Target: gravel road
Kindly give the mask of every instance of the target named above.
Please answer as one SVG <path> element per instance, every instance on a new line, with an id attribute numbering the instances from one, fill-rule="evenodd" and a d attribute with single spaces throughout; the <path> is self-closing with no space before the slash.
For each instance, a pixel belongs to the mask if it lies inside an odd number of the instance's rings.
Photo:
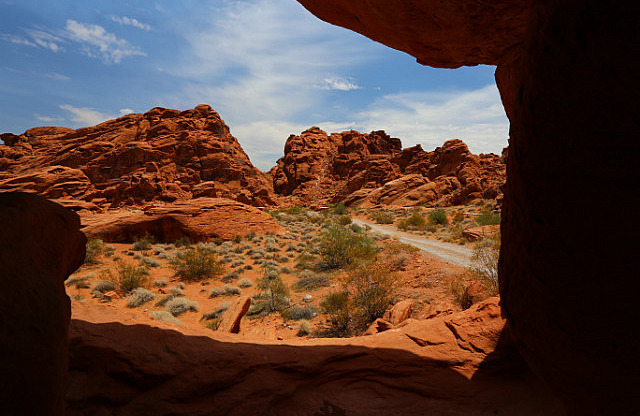
<path id="1" fill-rule="evenodd" d="M 384 225 L 358 219 L 353 219 L 353 222 L 361 226 L 368 225 L 374 231 L 394 237 L 400 241 L 418 248 L 449 263 L 467 268 L 471 267 L 473 253 L 471 249 L 456 244 L 439 241 L 400 231 L 394 225 Z"/>

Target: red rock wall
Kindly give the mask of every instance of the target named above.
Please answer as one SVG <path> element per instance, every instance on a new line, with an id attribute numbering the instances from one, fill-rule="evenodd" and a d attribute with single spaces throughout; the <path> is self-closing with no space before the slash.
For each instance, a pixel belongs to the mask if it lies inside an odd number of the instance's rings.
<path id="1" fill-rule="evenodd" d="M 80 221 L 77 215 L 55 204 L 35 195 L 16 193 L 0 193 L 0 415 L 63 415 L 68 357 L 68 345 L 67 336 L 71 313 L 69 299 L 65 292 L 63 281 L 84 262 L 86 238 L 79 230 Z"/>

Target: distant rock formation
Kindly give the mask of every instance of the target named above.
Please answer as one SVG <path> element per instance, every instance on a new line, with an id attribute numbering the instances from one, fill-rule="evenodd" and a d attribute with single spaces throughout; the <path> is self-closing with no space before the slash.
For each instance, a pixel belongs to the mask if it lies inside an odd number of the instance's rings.
<path id="1" fill-rule="evenodd" d="M 302 203 L 334 203 L 343 202 L 348 205 L 364 207 L 379 205 L 411 206 L 423 203 L 437 205 L 452 205 L 469 203 L 479 199 L 494 199 L 498 197 L 506 174 L 503 159 L 497 155 L 489 154 L 473 155 L 461 140 L 450 140 L 432 152 L 425 152 L 420 145 L 402 149 L 400 140 L 389 136 L 383 131 L 375 131 L 365 135 L 356 131 L 328 134 L 317 127 L 312 127 L 298 136 L 291 135 L 286 142 L 284 155 L 271 171 L 275 193 L 296 198 Z"/>
<path id="2" fill-rule="evenodd" d="M 0 135 L 5 144 L 0 146 L 0 192 L 17 190 L 36 193 L 51 199 L 75 199 L 115 207 L 127 205 L 142 205 L 152 201 L 170 202 L 200 197 L 224 197 L 255 206 L 274 205 L 276 201 L 271 185 L 264 174 L 255 168 L 220 116 L 207 105 L 199 105 L 194 110 L 181 111 L 157 107 L 146 113 L 128 115 L 93 126 L 76 130 L 57 127 L 41 127 L 28 130 L 21 135 L 8 133 Z"/>

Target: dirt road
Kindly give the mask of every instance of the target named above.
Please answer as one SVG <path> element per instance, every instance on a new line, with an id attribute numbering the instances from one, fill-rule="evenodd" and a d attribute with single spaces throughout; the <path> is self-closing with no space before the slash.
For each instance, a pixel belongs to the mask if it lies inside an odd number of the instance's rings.
<path id="1" fill-rule="evenodd" d="M 353 222 L 361 226 L 368 225 L 374 231 L 396 238 L 400 241 L 418 248 L 449 263 L 467 268 L 471 267 L 473 253 L 471 249 L 456 244 L 439 241 L 400 231 L 394 225 L 383 225 L 359 219 L 353 219 Z"/>

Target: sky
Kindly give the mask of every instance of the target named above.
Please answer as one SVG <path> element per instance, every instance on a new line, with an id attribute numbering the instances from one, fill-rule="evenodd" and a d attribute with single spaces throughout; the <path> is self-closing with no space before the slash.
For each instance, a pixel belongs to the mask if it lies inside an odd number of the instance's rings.
<path id="1" fill-rule="evenodd" d="M 76 128 L 93 125 L 129 113 L 143 113 L 157 106 L 186 110 L 206 102 L 220 114 L 253 162 L 261 170 L 269 170 L 282 155 L 286 138 L 315 125 L 330 133 L 354 129 L 364 132 L 382 130 L 401 139 L 404 147 L 420 144 L 429 151 L 453 138 L 463 139 L 473 153 L 499 153 L 507 145 L 508 124 L 494 80 L 495 67 L 489 66 L 438 69 L 417 65 L 415 58 L 372 41 L 356 33 L 318 20 L 294 0 L 156 0 L 91 0 L 0 0 L 0 132 L 21 133 L 31 127 L 51 125 Z"/>

